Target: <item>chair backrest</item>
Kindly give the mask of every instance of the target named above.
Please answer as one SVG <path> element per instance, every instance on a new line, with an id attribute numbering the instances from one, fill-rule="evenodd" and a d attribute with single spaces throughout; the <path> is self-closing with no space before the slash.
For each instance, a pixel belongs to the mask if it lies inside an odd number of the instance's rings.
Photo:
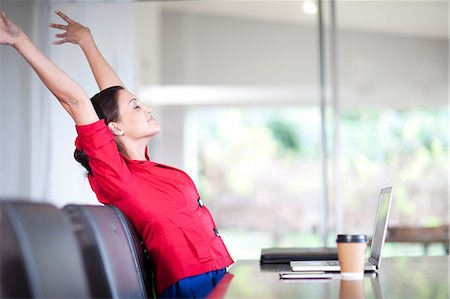
<path id="1" fill-rule="evenodd" d="M 69 205 L 62 208 L 71 220 L 73 229 L 78 240 L 84 260 L 85 267 L 93 298 L 148 298 L 153 297 L 153 288 L 151 275 L 146 262 L 142 245 L 132 225 L 124 214 L 114 206 Z"/>
<path id="2" fill-rule="evenodd" d="M 65 214 L 60 210 L 49 204 L 15 201 L 8 201 L 0 200 L 0 222 L 2 240 L 0 244 L 0 295 L 4 298 L 86 298 L 90 297 L 86 276 L 82 264 L 82 257 L 69 221 Z"/>

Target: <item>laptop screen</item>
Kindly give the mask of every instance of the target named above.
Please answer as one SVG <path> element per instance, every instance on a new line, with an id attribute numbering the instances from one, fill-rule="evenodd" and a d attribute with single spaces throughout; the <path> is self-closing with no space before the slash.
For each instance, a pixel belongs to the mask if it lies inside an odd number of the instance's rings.
<path id="1" fill-rule="evenodd" d="M 392 187 L 381 189 L 376 218 L 376 223 L 374 228 L 374 232 L 372 236 L 371 255 L 370 260 L 378 266 L 379 266 L 380 259 L 383 246 L 385 239 L 390 208 L 392 195 Z"/>

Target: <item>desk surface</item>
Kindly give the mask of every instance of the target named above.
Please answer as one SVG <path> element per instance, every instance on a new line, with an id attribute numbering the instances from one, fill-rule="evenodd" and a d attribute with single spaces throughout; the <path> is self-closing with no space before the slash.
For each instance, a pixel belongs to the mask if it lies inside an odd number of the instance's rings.
<path id="1" fill-rule="evenodd" d="M 215 288 L 209 297 L 214 299 L 221 298 L 278 298 L 282 299 L 289 298 L 301 298 L 380 299 L 426 298 L 433 299 L 449 299 L 449 256 L 434 256 L 432 257 L 404 257 L 386 258 L 382 260 L 381 269 L 378 275 L 366 275 L 364 279 L 359 281 L 346 281 L 336 278 L 325 280 L 298 280 L 290 281 L 280 280 L 278 272 L 283 271 L 289 271 L 288 266 L 281 266 L 261 267 L 258 260 L 239 261 L 234 264 L 224 278 Z"/>

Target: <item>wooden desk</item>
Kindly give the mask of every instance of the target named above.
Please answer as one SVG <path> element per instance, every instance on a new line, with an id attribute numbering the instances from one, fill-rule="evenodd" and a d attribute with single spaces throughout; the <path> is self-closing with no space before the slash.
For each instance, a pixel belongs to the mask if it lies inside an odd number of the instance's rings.
<path id="1" fill-rule="evenodd" d="M 350 299 L 402 299 L 406 298 L 435 299 L 449 299 L 449 278 L 448 269 L 450 260 L 448 256 L 429 256 L 427 257 L 406 257 L 386 258 L 382 260 L 381 269 L 378 275 L 370 276 L 366 275 L 364 279 L 352 284 L 337 278 L 329 280 L 308 280 L 284 281 L 279 279 L 278 270 L 287 270 L 288 266 L 278 266 L 278 268 L 261 268 L 259 261 L 254 260 L 248 261 L 239 261 L 234 264 L 224 278 L 208 297 L 213 299 L 224 298 L 253 298 L 257 299 L 274 298 L 312 298 L 324 299 L 329 298 Z"/>

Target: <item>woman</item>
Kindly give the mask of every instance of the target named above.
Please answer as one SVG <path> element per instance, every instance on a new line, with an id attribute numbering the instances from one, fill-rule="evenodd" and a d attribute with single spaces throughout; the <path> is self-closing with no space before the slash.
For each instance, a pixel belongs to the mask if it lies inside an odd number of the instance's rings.
<path id="1" fill-rule="evenodd" d="M 151 113 L 151 108 L 142 103 L 131 93 L 124 88 L 121 81 L 99 52 L 88 29 L 73 21 L 58 10 L 57 14 L 66 21 L 67 25 L 51 24 L 51 27 L 62 29 L 66 31 L 56 36 L 61 38 L 56 44 L 70 42 L 79 44 L 87 58 L 101 91 L 90 100 L 81 87 L 44 55 L 32 42 L 25 33 L 2 12 L 0 16 L 0 44 L 10 45 L 18 51 L 35 71 L 42 81 L 58 100 L 75 122 L 77 134 L 75 158 L 87 168 L 89 182 L 101 203 L 115 205 L 129 217 L 138 232 L 142 236 L 154 267 L 157 294 L 162 298 L 204 298 L 224 275 L 227 267 L 233 262 L 216 228 L 210 213 L 203 204 L 194 184 L 187 174 L 175 168 L 150 161 L 147 152 L 147 142 L 161 130 Z"/>

